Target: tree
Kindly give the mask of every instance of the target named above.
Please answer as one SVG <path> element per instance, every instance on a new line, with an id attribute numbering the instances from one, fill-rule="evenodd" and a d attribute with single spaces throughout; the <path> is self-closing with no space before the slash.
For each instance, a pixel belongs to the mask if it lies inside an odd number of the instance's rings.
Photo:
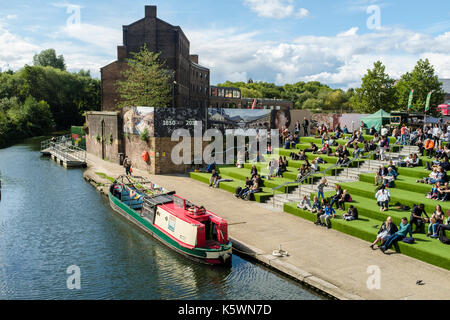
<path id="1" fill-rule="evenodd" d="M 128 66 L 126 70 L 121 73 L 125 80 L 116 82 L 118 92 L 121 98 L 118 105 L 119 109 L 128 106 L 166 107 L 171 101 L 171 96 L 172 86 L 171 88 L 172 73 L 165 69 L 165 62 L 159 59 L 160 53 L 156 53 L 149 51 L 145 45 L 138 53 L 132 53 L 133 58 L 128 59 Z"/>
<path id="2" fill-rule="evenodd" d="M 49 66 L 65 71 L 66 69 L 65 61 L 63 56 L 62 55 L 56 56 L 56 53 L 54 49 L 48 49 L 42 51 L 38 54 L 34 55 L 33 60 L 34 67 L 35 66 L 42 66 L 44 67 Z"/>
<path id="3" fill-rule="evenodd" d="M 385 67 L 380 60 L 374 63 L 374 68 L 371 70 L 367 70 L 367 74 L 362 78 L 362 83 L 361 87 L 356 89 L 351 101 L 352 107 L 357 111 L 364 113 L 372 113 L 382 109 L 386 111 L 391 111 L 395 105 L 395 90 L 394 85 L 395 81 L 389 77 L 389 76 L 385 71 Z"/>
<path id="4" fill-rule="evenodd" d="M 414 68 L 412 72 L 408 72 L 402 76 L 395 87 L 396 91 L 397 105 L 398 109 L 407 111 L 408 101 L 411 90 L 414 90 L 414 96 L 411 111 L 420 112 L 424 112 L 427 96 L 429 92 L 433 91 L 430 104 L 430 114 L 437 114 L 436 107 L 443 102 L 445 95 L 442 87 L 442 83 L 439 81 L 434 69 L 428 59 L 423 60 L 419 60 Z"/>

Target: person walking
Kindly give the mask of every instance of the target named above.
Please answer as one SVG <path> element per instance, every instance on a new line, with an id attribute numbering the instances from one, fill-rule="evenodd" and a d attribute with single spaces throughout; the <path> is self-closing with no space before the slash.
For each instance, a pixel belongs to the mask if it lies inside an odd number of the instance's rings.
<path id="1" fill-rule="evenodd" d="M 132 164 L 130 159 L 127 157 L 125 157 L 123 164 L 123 165 L 125 169 L 126 175 L 130 175 L 132 174 L 132 170 L 131 168 Z"/>
<path id="2" fill-rule="evenodd" d="M 305 137 L 308 136 L 309 121 L 308 121 L 306 117 L 304 117 L 303 127 L 304 131 L 304 135 Z"/>

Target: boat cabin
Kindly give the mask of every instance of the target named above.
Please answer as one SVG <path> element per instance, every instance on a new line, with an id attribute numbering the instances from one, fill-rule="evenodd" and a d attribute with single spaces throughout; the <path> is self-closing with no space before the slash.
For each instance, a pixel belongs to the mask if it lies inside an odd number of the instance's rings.
<path id="1" fill-rule="evenodd" d="M 123 203 L 138 213 L 142 217 L 181 245 L 188 248 L 220 248 L 220 245 L 229 243 L 227 231 L 228 227 L 226 220 L 219 217 L 201 206 L 198 206 L 177 195 L 172 192 L 162 194 L 148 195 L 130 185 L 123 184 L 112 184 L 109 192 Z"/>

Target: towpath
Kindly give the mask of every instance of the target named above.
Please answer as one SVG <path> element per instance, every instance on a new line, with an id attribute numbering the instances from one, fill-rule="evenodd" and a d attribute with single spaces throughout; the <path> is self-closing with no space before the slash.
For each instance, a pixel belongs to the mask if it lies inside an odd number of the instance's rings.
<path id="1" fill-rule="evenodd" d="M 227 220 L 229 224 L 229 234 L 235 247 L 244 252 L 251 252 L 255 258 L 282 272 L 294 277 L 339 299 L 450 299 L 450 271 L 429 264 L 401 254 L 385 255 L 378 250 L 372 251 L 367 242 L 331 229 L 321 228 L 308 221 L 284 212 L 274 212 L 266 209 L 257 203 L 240 200 L 224 190 L 211 188 L 207 185 L 184 176 L 176 175 L 151 175 L 139 170 L 135 170 L 134 174 L 144 176 L 153 182 L 170 190 L 175 190 L 181 196 L 216 213 Z M 95 180 L 100 178 L 94 172 L 102 172 L 112 177 L 116 177 L 124 172 L 124 168 L 118 165 L 88 154 L 88 168 L 85 174 Z M 272 251 L 281 246 L 290 253 L 288 257 L 272 257 Z M 379 274 L 379 289 L 377 287 L 376 274 Z M 416 285 L 417 280 L 422 280 L 423 285 Z"/>

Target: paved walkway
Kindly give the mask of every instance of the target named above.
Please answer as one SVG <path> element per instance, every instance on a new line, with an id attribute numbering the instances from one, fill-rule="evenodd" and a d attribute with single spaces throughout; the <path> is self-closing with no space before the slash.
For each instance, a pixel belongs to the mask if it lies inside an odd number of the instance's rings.
<path id="1" fill-rule="evenodd" d="M 176 190 L 177 194 L 193 202 L 204 206 L 227 220 L 229 224 L 229 235 L 237 244 L 240 250 L 256 252 L 256 258 L 311 285 L 319 288 L 340 299 L 450 299 L 450 271 L 440 268 L 400 254 L 385 255 L 378 250 L 372 251 L 367 242 L 339 232 L 316 226 L 310 222 L 287 213 L 267 210 L 257 203 L 240 200 L 224 190 L 209 188 L 207 185 L 184 176 L 168 175 L 150 175 L 138 170 L 134 170 L 136 175 L 142 175 L 169 190 Z M 123 167 L 100 159 L 92 155 L 88 155 L 88 170 L 92 172 L 103 172 L 113 177 L 124 173 Z M 380 271 L 380 289 L 368 289 L 367 283 L 373 272 L 369 274 L 367 269 L 371 266 L 377 266 Z M 271 255 L 272 251 L 280 247 L 289 252 L 289 257 L 276 258 Z M 425 285 L 417 285 L 416 280 L 422 280 Z"/>

